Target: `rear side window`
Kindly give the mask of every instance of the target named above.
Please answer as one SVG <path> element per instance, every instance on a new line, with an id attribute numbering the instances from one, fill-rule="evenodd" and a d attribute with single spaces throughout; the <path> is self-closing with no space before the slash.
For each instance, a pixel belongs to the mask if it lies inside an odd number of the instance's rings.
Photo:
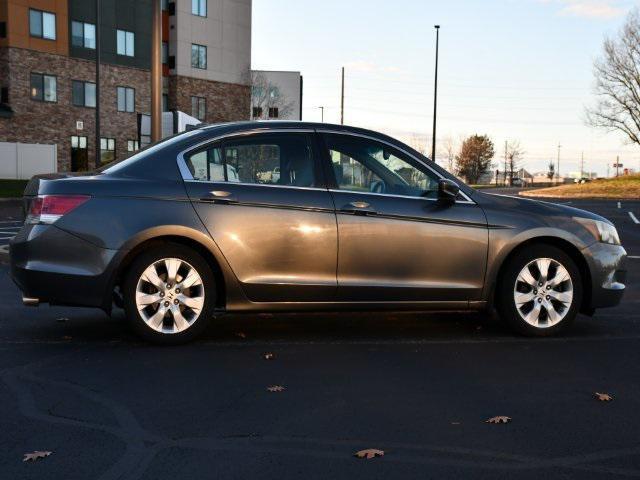
<path id="1" fill-rule="evenodd" d="M 189 155 L 186 162 L 195 180 L 206 181 L 308 187 L 317 186 L 313 153 L 309 136 L 302 133 L 291 134 L 258 134 L 213 145 Z"/>

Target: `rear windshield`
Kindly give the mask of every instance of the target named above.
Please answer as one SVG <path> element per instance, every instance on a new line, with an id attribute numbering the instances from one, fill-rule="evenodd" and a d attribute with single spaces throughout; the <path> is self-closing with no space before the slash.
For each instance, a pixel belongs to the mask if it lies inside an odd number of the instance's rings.
<path id="1" fill-rule="evenodd" d="M 111 174 L 116 173 L 124 169 L 138 161 L 161 150 L 166 147 L 183 140 L 198 132 L 198 128 L 192 130 L 178 133 L 150 144 L 135 154 L 125 159 L 112 162 L 97 169 L 96 172 L 100 173 Z"/>

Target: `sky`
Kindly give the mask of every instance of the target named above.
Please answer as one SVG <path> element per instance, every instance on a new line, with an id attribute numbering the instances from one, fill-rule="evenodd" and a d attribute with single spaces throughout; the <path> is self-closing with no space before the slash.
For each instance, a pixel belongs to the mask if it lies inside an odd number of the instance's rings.
<path id="1" fill-rule="evenodd" d="M 303 121 L 320 121 L 323 105 L 326 122 L 340 123 L 340 70 L 345 66 L 345 123 L 384 132 L 412 144 L 421 144 L 430 150 L 433 107 L 435 49 L 435 24 L 441 25 L 440 34 L 438 100 L 438 151 L 447 137 L 457 141 L 471 134 L 488 134 L 496 146 L 496 163 L 502 163 L 505 140 L 519 141 L 525 153 L 522 164 L 530 172 L 546 171 L 550 160 L 556 160 L 560 143 L 561 173 L 579 172 L 583 152 L 585 169 L 603 175 L 615 173 L 612 166 L 617 155 L 624 166 L 640 170 L 640 148 L 628 145 L 620 134 L 601 132 L 585 125 L 585 107 L 593 102 L 593 62 L 601 55 L 603 39 L 617 33 L 636 2 L 624 0 L 253 0 L 252 65 L 254 69 L 300 71 L 304 77 Z M 436 156 L 439 163 L 446 164 L 441 151 Z"/>

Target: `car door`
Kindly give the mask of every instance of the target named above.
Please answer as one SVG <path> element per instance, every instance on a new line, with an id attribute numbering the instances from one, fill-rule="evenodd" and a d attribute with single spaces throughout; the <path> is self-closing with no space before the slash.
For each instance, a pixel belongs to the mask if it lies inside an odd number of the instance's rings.
<path id="1" fill-rule="evenodd" d="M 184 160 L 194 179 L 185 181 L 188 194 L 198 214 L 239 280 L 248 298 L 255 302 L 300 301 L 328 301 L 333 299 L 336 291 L 337 231 L 333 202 L 324 182 L 318 162 L 318 152 L 312 132 L 285 132 L 244 134 L 223 139 L 193 150 L 184 155 Z"/>
<path id="2" fill-rule="evenodd" d="M 446 204 L 437 200 L 439 175 L 413 156 L 385 142 L 353 134 L 337 133 L 323 133 L 328 175 L 333 175 L 331 193 L 335 202 L 338 225 L 338 299 L 346 301 L 397 301 L 466 302 L 480 299 L 485 275 L 488 240 L 486 219 L 483 210 L 472 201 L 462 196 L 453 204 Z"/>

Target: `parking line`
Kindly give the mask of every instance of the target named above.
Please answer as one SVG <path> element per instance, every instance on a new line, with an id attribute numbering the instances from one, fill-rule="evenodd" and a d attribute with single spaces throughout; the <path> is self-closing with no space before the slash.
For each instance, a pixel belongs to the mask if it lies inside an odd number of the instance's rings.
<path id="1" fill-rule="evenodd" d="M 632 220 L 635 224 L 640 224 L 640 220 L 638 220 L 634 214 L 630 211 L 628 213 Z"/>
<path id="2" fill-rule="evenodd" d="M 617 208 L 620 209 L 621 207 L 621 202 L 617 202 Z"/>

